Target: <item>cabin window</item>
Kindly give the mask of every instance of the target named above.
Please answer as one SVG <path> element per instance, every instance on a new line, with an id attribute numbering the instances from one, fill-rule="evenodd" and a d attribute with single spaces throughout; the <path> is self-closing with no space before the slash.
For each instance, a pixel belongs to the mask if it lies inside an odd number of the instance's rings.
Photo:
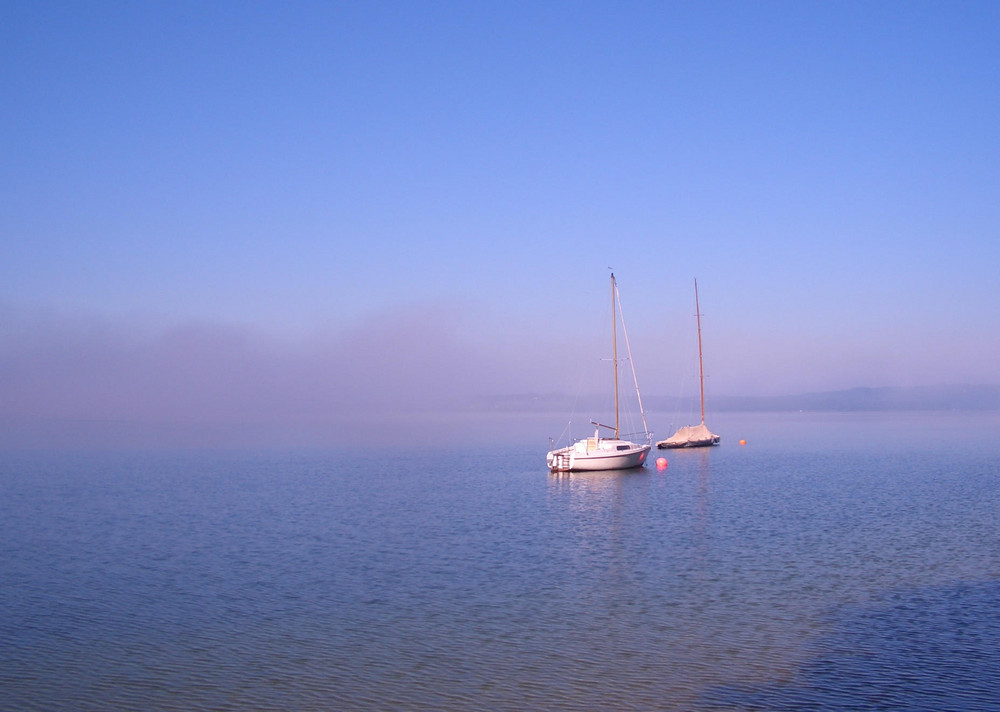
<path id="1" fill-rule="evenodd" d="M 628 450 L 630 446 L 626 445 L 618 445 L 617 448 L 618 451 Z"/>

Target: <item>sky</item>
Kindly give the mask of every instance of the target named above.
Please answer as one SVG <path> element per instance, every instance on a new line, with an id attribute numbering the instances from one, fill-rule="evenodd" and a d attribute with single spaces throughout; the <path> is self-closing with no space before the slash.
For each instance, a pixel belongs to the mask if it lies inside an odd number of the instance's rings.
<path id="1" fill-rule="evenodd" d="M 672 397 L 698 389 L 693 280 L 698 282 L 709 395 L 779 395 L 857 387 L 1000 383 L 1000 3 L 983 2 L 441 2 L 11 2 L 0 4 L 0 419 L 7 434 L 0 447 L 95 442 L 323 442 L 376 429 L 385 414 L 445 415 L 472 400 L 588 391 L 580 376 L 607 355 L 608 279 L 612 268 L 618 281 L 642 393 Z"/>

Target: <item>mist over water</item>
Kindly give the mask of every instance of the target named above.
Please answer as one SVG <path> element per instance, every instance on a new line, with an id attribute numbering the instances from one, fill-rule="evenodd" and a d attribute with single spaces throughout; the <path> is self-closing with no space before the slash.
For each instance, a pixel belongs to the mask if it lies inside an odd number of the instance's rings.
<path id="1" fill-rule="evenodd" d="M 525 325 L 504 323 L 485 333 L 476 329 L 491 316 L 471 309 L 425 304 L 391 309 L 348 326 L 283 337 L 250 326 L 208 322 L 164 324 L 26 310 L 0 305 L 0 449 L 118 449 L 339 447 L 446 434 L 478 441 L 508 442 L 512 433 L 523 432 L 526 437 L 558 437 L 571 419 L 581 435 L 592 418 L 608 423 L 612 384 L 607 333 L 597 318 L 584 336 L 569 327 L 555 327 L 542 341 Z M 734 370 L 725 361 L 737 348 L 727 347 L 708 353 L 708 409 L 757 410 L 778 405 L 786 409 L 852 408 L 858 404 L 814 394 L 812 398 L 777 400 L 730 397 L 742 393 L 787 394 L 790 387 L 823 390 L 825 382 L 817 375 L 840 371 L 820 367 L 816 359 L 803 359 L 802 375 L 793 378 L 792 369 L 761 360 L 754 372 L 746 359 Z M 680 344 L 653 330 L 634 354 L 637 375 L 647 409 L 653 411 L 649 425 L 662 438 L 695 416 L 687 409 L 682 422 L 673 403 L 693 403 L 699 394 L 696 344 Z M 979 400 L 946 389 L 907 400 L 873 390 L 866 407 L 980 407 Z M 916 382 L 952 383 L 956 372 L 929 369 Z M 974 372 L 978 383 L 993 383 L 996 359 L 983 359 L 990 368 Z M 621 364 L 622 396 L 632 391 L 631 363 Z M 982 390 L 990 408 L 999 404 L 996 386 Z M 784 391 L 768 390 L 776 368 L 782 374 Z M 694 368 L 674 368 L 673 359 L 683 353 Z M 852 378 L 843 388 L 865 383 Z"/>

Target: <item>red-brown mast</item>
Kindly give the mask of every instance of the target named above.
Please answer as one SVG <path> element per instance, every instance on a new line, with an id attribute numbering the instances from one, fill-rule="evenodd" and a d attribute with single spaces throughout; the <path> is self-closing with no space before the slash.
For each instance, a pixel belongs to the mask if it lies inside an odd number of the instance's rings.
<path id="1" fill-rule="evenodd" d="M 698 334 L 699 369 L 700 383 L 701 415 L 701 424 L 704 425 L 705 419 L 704 377 L 703 371 L 702 348 L 702 343 L 700 323 L 700 310 L 698 298 L 697 282 L 696 277 L 694 281 L 696 304 L 696 314 Z"/>

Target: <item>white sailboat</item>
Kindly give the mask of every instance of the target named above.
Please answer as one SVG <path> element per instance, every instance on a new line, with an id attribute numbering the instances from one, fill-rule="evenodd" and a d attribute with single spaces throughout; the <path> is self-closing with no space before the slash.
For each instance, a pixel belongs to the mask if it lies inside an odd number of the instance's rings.
<path id="1" fill-rule="evenodd" d="M 643 426 L 644 444 L 620 438 L 619 402 L 616 310 L 621 315 L 621 306 L 615 278 L 612 272 L 611 279 L 612 307 L 612 341 L 614 382 L 615 425 L 610 426 L 591 421 L 595 428 L 594 436 L 582 439 L 571 445 L 548 452 L 546 458 L 547 466 L 554 472 L 585 471 L 598 471 L 635 468 L 643 465 L 651 448 L 651 436 L 646 423 L 633 364 L 632 372 Z M 630 364 L 632 364 L 627 332 L 622 317 L 622 327 Z M 613 431 L 613 437 L 601 437 L 601 428 Z"/>
<path id="2" fill-rule="evenodd" d="M 695 278 L 696 317 L 697 321 L 701 412 L 701 421 L 699 425 L 681 427 L 670 437 L 665 440 L 657 442 L 657 447 L 661 449 L 674 448 L 681 448 L 702 447 L 718 445 L 721 437 L 711 432 L 705 424 L 705 410 L 704 379 L 700 317 L 700 310 L 698 300 L 697 282 Z"/>

